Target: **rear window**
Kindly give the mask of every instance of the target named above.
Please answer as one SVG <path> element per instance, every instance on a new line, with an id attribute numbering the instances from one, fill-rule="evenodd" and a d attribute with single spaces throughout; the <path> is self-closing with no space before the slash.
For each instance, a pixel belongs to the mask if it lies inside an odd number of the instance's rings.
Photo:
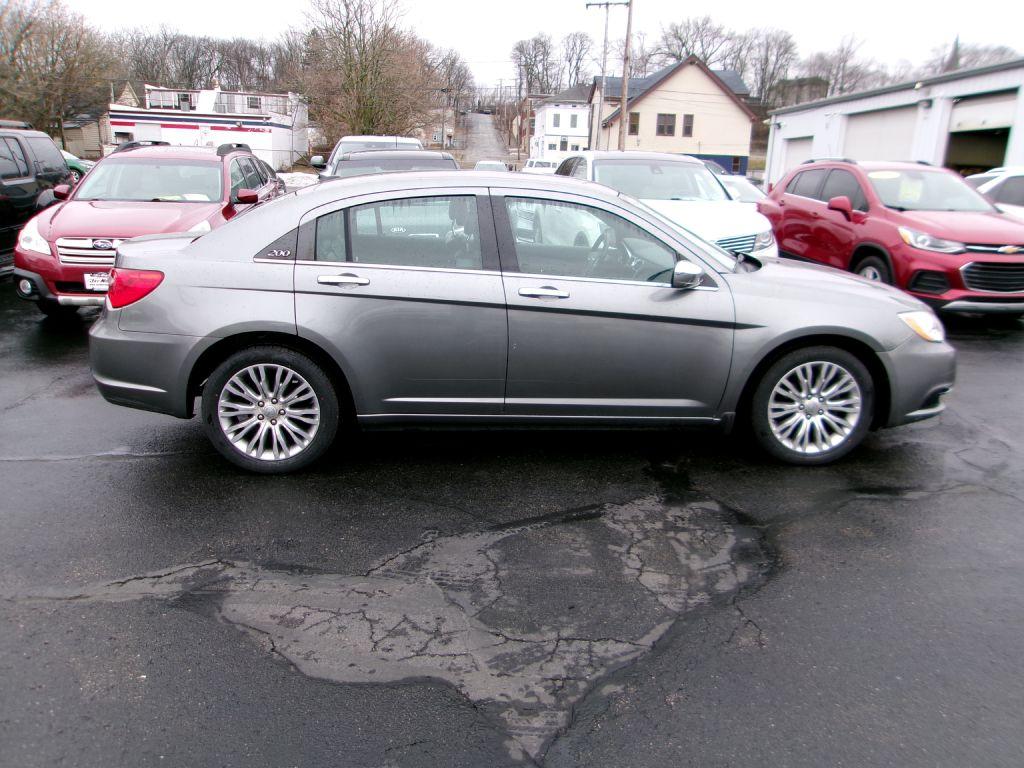
<path id="1" fill-rule="evenodd" d="M 445 158 L 422 158 L 418 159 L 392 158 L 365 158 L 367 159 L 350 160 L 339 162 L 334 175 L 338 177 L 345 177 L 386 172 L 430 170 L 446 170 L 459 169 L 457 164 L 453 159 Z"/>

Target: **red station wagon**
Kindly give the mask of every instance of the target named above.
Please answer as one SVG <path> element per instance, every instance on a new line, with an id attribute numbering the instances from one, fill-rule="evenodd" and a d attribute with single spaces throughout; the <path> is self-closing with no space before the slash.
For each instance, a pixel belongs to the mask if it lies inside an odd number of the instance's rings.
<path id="1" fill-rule="evenodd" d="M 95 165 L 73 191 L 64 184 L 53 189 L 60 201 L 28 221 L 19 234 L 15 250 L 15 286 L 20 297 L 37 303 L 41 311 L 50 316 L 74 313 L 78 307 L 103 304 L 116 249 L 123 240 L 142 235 L 184 232 L 201 234 L 219 226 L 253 206 L 278 195 L 284 188 L 271 167 L 253 155 L 246 144 L 226 144 L 216 148 L 171 146 L 164 142 L 127 142 Z"/>
<path id="2" fill-rule="evenodd" d="M 772 223 L 780 255 L 829 265 L 897 286 L 938 309 L 948 312 L 1024 314 L 1024 223 L 1001 212 L 951 171 L 918 163 L 858 162 L 847 160 L 815 160 L 795 168 L 770 190 L 769 197 L 757 206 Z"/>

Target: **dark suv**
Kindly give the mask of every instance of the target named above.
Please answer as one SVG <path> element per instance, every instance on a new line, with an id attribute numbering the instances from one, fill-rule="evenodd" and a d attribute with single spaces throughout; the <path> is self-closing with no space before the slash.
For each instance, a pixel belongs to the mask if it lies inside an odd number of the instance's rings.
<path id="1" fill-rule="evenodd" d="M 900 287 L 933 306 L 947 312 L 1024 314 L 1024 224 L 999 211 L 952 171 L 919 163 L 857 162 L 850 160 L 810 160 L 789 172 L 757 207 L 772 222 L 781 255 L 822 263 Z"/>
<path id="2" fill-rule="evenodd" d="M 71 182 L 70 172 L 59 150 L 49 136 L 43 132 L 5 127 L 0 122 L 0 275 L 11 269 L 17 235 L 22 226 L 39 211 L 55 202 L 53 187 Z"/>

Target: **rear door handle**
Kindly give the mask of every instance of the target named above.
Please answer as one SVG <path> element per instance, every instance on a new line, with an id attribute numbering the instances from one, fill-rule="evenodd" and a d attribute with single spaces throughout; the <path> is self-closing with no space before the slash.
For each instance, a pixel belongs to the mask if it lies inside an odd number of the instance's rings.
<path id="1" fill-rule="evenodd" d="M 524 297 L 539 298 L 569 298 L 570 293 L 550 286 L 544 286 L 536 288 L 520 288 L 518 292 L 520 296 Z"/>
<path id="2" fill-rule="evenodd" d="M 340 286 L 343 285 L 356 285 L 361 286 L 370 284 L 370 280 L 350 273 L 335 275 L 324 275 L 318 276 L 317 281 L 319 284 Z"/>

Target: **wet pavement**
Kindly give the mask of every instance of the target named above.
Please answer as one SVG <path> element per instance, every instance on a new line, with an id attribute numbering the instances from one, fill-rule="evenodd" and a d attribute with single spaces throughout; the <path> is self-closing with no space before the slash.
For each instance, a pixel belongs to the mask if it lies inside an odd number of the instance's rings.
<path id="1" fill-rule="evenodd" d="M 510 153 L 497 129 L 494 116 L 474 112 L 470 112 L 461 118 L 460 139 L 464 144 L 464 148 L 459 152 L 460 164 L 463 169 L 472 169 L 479 160 L 495 160 L 508 163 L 516 160 L 514 150 Z"/>
<path id="2" fill-rule="evenodd" d="M 8 281 L 0 292 L 0 764 L 24 766 L 512 766 L 788 765 L 1018 766 L 1024 763 L 1024 588 L 1024 414 L 1019 393 L 1024 367 L 1024 325 L 959 321 L 949 329 L 960 354 L 959 381 L 947 413 L 937 420 L 872 435 L 861 450 L 837 466 L 807 470 L 774 465 L 739 442 L 704 433 L 381 433 L 347 441 L 311 472 L 284 478 L 251 477 L 225 464 L 208 446 L 197 423 L 108 406 L 95 392 L 87 369 L 87 315 L 71 325 L 52 324 L 15 299 Z"/>

